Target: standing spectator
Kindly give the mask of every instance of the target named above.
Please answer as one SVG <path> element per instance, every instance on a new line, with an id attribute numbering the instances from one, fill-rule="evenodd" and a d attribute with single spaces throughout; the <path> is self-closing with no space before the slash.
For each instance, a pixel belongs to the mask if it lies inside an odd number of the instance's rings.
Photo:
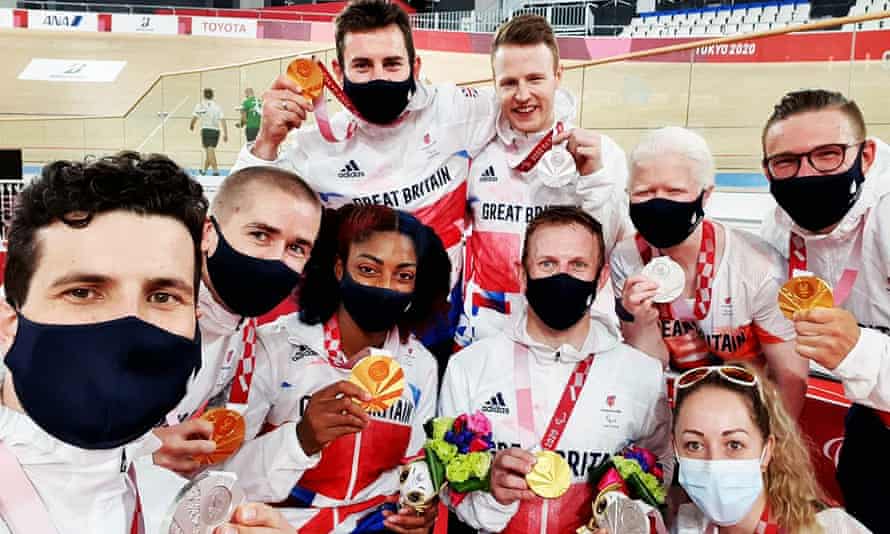
<path id="1" fill-rule="evenodd" d="M 215 149 L 219 142 L 220 130 L 222 130 L 223 142 L 227 142 L 228 138 L 226 125 L 221 107 L 213 100 L 213 89 L 208 88 L 204 90 L 204 100 L 195 107 L 189 128 L 192 132 L 199 117 L 201 121 L 201 139 L 206 154 L 200 175 L 205 175 L 208 167 L 212 167 L 214 176 L 218 176 L 219 172 L 215 153 Z"/>
<path id="2" fill-rule="evenodd" d="M 240 108 L 240 113 L 241 119 L 237 126 L 245 128 L 245 136 L 248 143 L 254 142 L 259 131 L 261 120 L 261 101 L 257 99 L 252 88 L 245 88 L 245 99 Z"/>

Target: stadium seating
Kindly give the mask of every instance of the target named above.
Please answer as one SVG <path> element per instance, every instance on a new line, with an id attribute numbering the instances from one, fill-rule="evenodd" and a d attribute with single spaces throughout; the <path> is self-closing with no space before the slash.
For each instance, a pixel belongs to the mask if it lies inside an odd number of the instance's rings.
<path id="1" fill-rule="evenodd" d="M 741 4 L 734 6 L 709 7 L 702 9 L 692 9 L 641 13 L 632 19 L 630 24 L 620 34 L 627 37 L 702 37 L 728 35 L 773 29 L 809 21 L 810 7 L 809 2 L 798 0 L 781 0 L 776 2 Z M 859 9 L 861 13 L 884 9 L 886 0 L 858 0 L 854 10 Z M 876 29 L 881 27 L 879 22 L 859 29 Z"/>
<path id="2" fill-rule="evenodd" d="M 626 37 L 694 37 L 730 35 L 774 29 L 810 21 L 810 3 L 800 0 L 781 0 L 776 2 L 743 4 L 708 8 L 639 13 L 620 34 Z M 857 0 L 850 10 L 849 15 L 859 15 L 890 10 L 890 0 Z M 843 31 L 890 29 L 890 19 L 844 25 Z"/>

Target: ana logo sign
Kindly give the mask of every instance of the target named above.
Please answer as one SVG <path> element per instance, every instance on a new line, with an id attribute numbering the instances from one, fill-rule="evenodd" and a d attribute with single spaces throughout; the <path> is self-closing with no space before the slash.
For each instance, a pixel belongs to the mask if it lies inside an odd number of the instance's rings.
<path id="1" fill-rule="evenodd" d="M 211 36 L 234 37 L 241 38 L 256 38 L 257 34 L 257 19 L 220 18 L 192 17 L 192 35 Z"/>
<path id="2" fill-rule="evenodd" d="M 29 25 L 30 28 L 60 31 L 98 31 L 98 17 L 96 13 L 67 12 L 57 11 L 44 11 L 31 10 L 28 15 Z"/>

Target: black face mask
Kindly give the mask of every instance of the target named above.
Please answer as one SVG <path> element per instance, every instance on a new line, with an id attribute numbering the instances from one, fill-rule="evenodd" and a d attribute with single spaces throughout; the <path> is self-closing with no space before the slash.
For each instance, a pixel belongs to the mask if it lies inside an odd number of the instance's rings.
<path id="1" fill-rule="evenodd" d="M 861 148 L 855 161 L 848 171 L 835 174 L 798 177 L 770 181 L 770 190 L 775 199 L 797 225 L 812 232 L 817 232 L 840 222 L 856 201 L 861 191 L 865 177 L 862 171 Z"/>
<path id="2" fill-rule="evenodd" d="M 261 259 L 240 253 L 229 244 L 223 235 L 215 218 L 210 217 L 219 238 L 215 253 L 207 258 L 207 270 L 213 287 L 225 305 L 236 314 L 248 317 L 258 317 L 272 310 L 286 298 L 296 287 L 300 279 L 300 274 L 292 270 L 280 260 Z"/>
<path id="3" fill-rule="evenodd" d="M 133 316 L 99 323 L 76 325 L 38 324 L 18 315 L 17 334 L 4 362 L 11 372 L 17 396 L 27 415 L 47 433 L 64 442 L 85 449 L 109 449 L 124 445 L 144 435 L 160 422 L 184 398 L 189 380 L 201 365 L 200 332 L 196 329 L 195 339 L 181 337 Z"/>
<path id="4" fill-rule="evenodd" d="M 405 81 L 392 81 L 377 79 L 362 83 L 354 83 L 344 76 L 344 91 L 364 119 L 372 123 L 383 125 L 392 123 L 402 114 L 416 88 L 413 71 Z"/>
<path id="5" fill-rule="evenodd" d="M 703 205 L 704 190 L 694 201 L 686 202 L 675 201 L 663 198 L 654 198 L 645 202 L 631 203 L 629 211 L 630 217 L 636 229 L 650 245 L 660 249 L 668 248 L 678 245 L 691 235 L 704 216 Z"/>
<path id="6" fill-rule="evenodd" d="M 550 328 L 556 330 L 565 330 L 577 323 L 588 312 L 596 293 L 597 281 L 583 281 L 565 273 L 561 273 L 553 276 L 534 279 L 529 278 L 527 283 L 526 298 L 530 306 L 537 316 Z"/>
<path id="7" fill-rule="evenodd" d="M 384 288 L 363 285 L 354 281 L 345 268 L 340 285 L 341 292 L 340 297 L 345 308 L 357 325 L 366 332 L 378 332 L 387 331 L 394 327 L 410 305 L 414 293 L 407 293 Z"/>

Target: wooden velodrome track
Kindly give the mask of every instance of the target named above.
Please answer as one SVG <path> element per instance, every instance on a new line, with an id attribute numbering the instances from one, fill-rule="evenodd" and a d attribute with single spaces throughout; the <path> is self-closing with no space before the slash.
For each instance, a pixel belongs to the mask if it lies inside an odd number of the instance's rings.
<path id="1" fill-rule="evenodd" d="M 293 55 L 325 49 L 319 43 L 184 36 L 149 36 L 103 33 L 59 33 L 20 29 L 0 30 L 0 47 L 6 51 L 6 67 L 0 75 L 0 146 L 25 147 L 25 160 L 33 165 L 60 158 L 73 158 L 110 153 L 123 148 L 166 153 L 185 166 L 200 166 L 201 150 L 197 134 L 187 131 L 191 113 L 204 87 L 212 87 L 228 119 L 238 119 L 236 110 L 246 86 L 262 91 Z M 703 132 L 711 145 L 721 170 L 758 170 L 760 129 L 776 100 L 786 91 L 806 87 L 821 87 L 840 90 L 854 97 L 862 107 L 872 134 L 890 140 L 890 106 L 886 106 L 890 77 L 888 65 L 882 60 L 747 64 L 647 62 L 641 61 L 615 63 L 565 71 L 563 85 L 580 97 L 582 124 L 610 135 L 629 150 L 645 130 L 666 125 L 685 125 Z M 32 57 L 127 60 L 127 65 L 115 83 L 101 84 L 20 81 L 16 77 Z M 488 55 L 421 51 L 422 77 L 433 82 L 478 80 L 490 76 Z M 218 148 L 221 165 L 233 162 L 243 138 L 229 121 L 229 141 Z M 152 82 L 162 73 L 180 72 L 163 78 L 153 86 Z M 45 116 L 68 117 L 61 120 L 44 120 Z M 88 120 L 71 116 L 92 116 Z M 320 53 L 330 59 L 330 51 Z"/>

